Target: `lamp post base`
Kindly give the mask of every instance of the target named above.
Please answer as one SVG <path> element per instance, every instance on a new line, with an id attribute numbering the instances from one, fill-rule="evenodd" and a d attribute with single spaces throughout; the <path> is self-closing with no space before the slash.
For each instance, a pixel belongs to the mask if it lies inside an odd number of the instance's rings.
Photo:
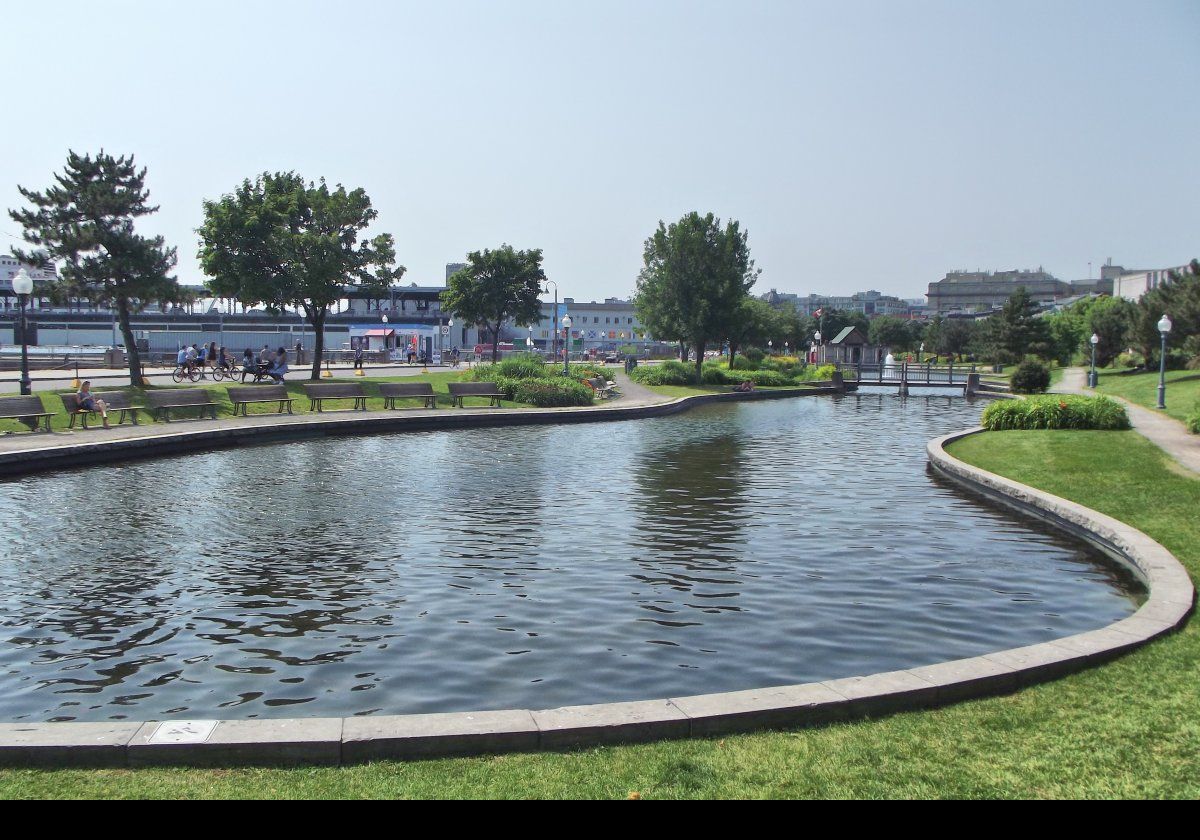
<path id="1" fill-rule="evenodd" d="M 1165 385 L 1161 384 L 1158 387 L 1158 402 L 1156 408 L 1159 410 L 1166 410 L 1165 401 Z"/>

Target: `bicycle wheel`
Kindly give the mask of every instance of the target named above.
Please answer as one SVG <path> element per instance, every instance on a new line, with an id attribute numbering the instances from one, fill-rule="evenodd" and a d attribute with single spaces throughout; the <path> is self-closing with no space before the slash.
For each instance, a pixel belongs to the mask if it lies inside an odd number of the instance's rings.
<path id="1" fill-rule="evenodd" d="M 224 380 L 227 375 L 227 371 L 221 367 L 217 367 L 212 370 L 212 375 L 214 382 L 220 382 Z"/>
<path id="2" fill-rule="evenodd" d="M 186 375 L 182 368 L 176 368 L 172 373 L 172 378 L 175 383 L 182 383 L 182 382 Z"/>
<path id="3" fill-rule="evenodd" d="M 201 377 L 201 372 L 199 368 L 194 367 L 188 370 L 188 377 L 190 381 L 194 383 L 199 381 Z"/>

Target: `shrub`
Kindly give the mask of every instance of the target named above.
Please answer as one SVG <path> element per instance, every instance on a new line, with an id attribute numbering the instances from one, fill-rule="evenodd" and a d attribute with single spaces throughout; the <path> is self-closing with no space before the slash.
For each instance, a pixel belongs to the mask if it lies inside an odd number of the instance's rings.
<path id="1" fill-rule="evenodd" d="M 701 383 L 710 386 L 717 386 L 729 384 L 733 382 L 739 381 L 743 378 L 747 378 L 744 373 L 733 372 L 729 372 L 714 363 L 707 363 L 702 367 Z"/>
<path id="2" fill-rule="evenodd" d="M 833 375 L 836 371 L 836 366 L 832 364 L 827 364 L 819 367 L 808 367 L 803 372 L 803 379 L 806 381 L 827 381 L 831 380 Z"/>
<path id="3" fill-rule="evenodd" d="M 1195 408 L 1191 414 L 1187 417 L 1186 422 L 1187 427 L 1190 433 L 1195 434 L 1200 434 L 1200 401 L 1198 401 Z"/>
<path id="4" fill-rule="evenodd" d="M 1119 430 L 1131 428 L 1124 406 L 1108 397 L 1096 396 L 1065 396 L 1049 395 L 1020 399 L 997 401 L 988 406 L 983 413 L 982 425 L 990 431 L 1046 429 L 1080 429 Z"/>
<path id="5" fill-rule="evenodd" d="M 545 378 L 549 372 L 544 362 L 540 357 L 528 354 L 519 354 L 503 359 L 496 367 L 499 375 L 518 379 Z"/>
<path id="6" fill-rule="evenodd" d="M 732 382 L 751 381 L 757 386 L 764 387 L 781 387 L 796 384 L 791 378 L 778 371 L 768 370 L 757 370 L 759 371 L 735 372 L 730 373 L 728 377 Z"/>
<path id="7" fill-rule="evenodd" d="M 732 367 L 733 370 L 757 370 L 759 365 L 740 353 L 733 358 Z"/>
<path id="8" fill-rule="evenodd" d="M 1012 392 L 1025 394 L 1044 393 L 1050 387 L 1050 370 L 1043 364 L 1036 361 L 1027 361 L 1021 363 L 1014 372 L 1011 381 Z"/>
<path id="9" fill-rule="evenodd" d="M 1120 354 L 1114 362 L 1114 367 L 1131 368 L 1136 368 L 1142 366 L 1142 357 L 1138 354 L 1126 352 Z"/>
<path id="10" fill-rule="evenodd" d="M 513 397 L 515 401 L 541 407 L 584 406 L 593 404 L 593 391 L 589 386 L 563 377 L 555 379 L 533 379 L 529 378 L 514 380 Z"/>
<path id="11" fill-rule="evenodd" d="M 694 368 L 677 361 L 668 361 L 661 364 L 652 366 L 640 366 L 632 371 L 631 376 L 634 380 L 642 384 L 652 386 L 682 386 L 695 384 Z"/>
<path id="12" fill-rule="evenodd" d="M 741 354 L 752 363 L 756 365 L 760 364 L 766 356 L 766 353 L 760 348 L 753 347 L 745 349 Z"/>

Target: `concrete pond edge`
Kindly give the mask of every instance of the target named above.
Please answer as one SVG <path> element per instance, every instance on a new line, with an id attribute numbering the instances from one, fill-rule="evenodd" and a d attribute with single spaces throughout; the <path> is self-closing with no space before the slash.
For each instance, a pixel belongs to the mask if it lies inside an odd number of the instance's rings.
<path id="1" fill-rule="evenodd" d="M 928 445 L 929 465 L 937 474 L 975 493 L 1021 511 L 1100 548 L 1144 582 L 1150 595 L 1136 614 L 1104 628 L 1043 643 L 904 670 L 819 682 L 695 696 L 576 706 L 544 710 L 510 710 L 369 717 L 207 721 L 0 724 L 0 766 L 37 767 L 257 766 L 338 765 L 384 760 L 411 760 L 508 752 L 556 750 L 693 737 L 705 737 L 774 728 L 811 726 L 932 707 L 1009 692 L 1100 664 L 1182 627 L 1192 610 L 1196 594 L 1189 575 L 1173 555 L 1145 534 L 1106 515 L 969 465 L 946 453 L 945 445 L 983 430 L 974 429 L 934 439 Z M 691 396 L 683 401 L 712 401 Z"/>

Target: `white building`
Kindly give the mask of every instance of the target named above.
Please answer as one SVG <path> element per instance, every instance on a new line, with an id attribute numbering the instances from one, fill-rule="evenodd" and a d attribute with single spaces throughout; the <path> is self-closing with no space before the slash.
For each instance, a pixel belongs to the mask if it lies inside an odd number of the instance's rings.
<path id="1" fill-rule="evenodd" d="M 1126 271 L 1115 277 L 1113 281 L 1113 297 L 1120 297 L 1133 302 L 1137 302 L 1148 292 L 1167 282 L 1172 272 L 1183 274 L 1190 273 L 1191 269 L 1189 265 L 1170 268 Z"/>

